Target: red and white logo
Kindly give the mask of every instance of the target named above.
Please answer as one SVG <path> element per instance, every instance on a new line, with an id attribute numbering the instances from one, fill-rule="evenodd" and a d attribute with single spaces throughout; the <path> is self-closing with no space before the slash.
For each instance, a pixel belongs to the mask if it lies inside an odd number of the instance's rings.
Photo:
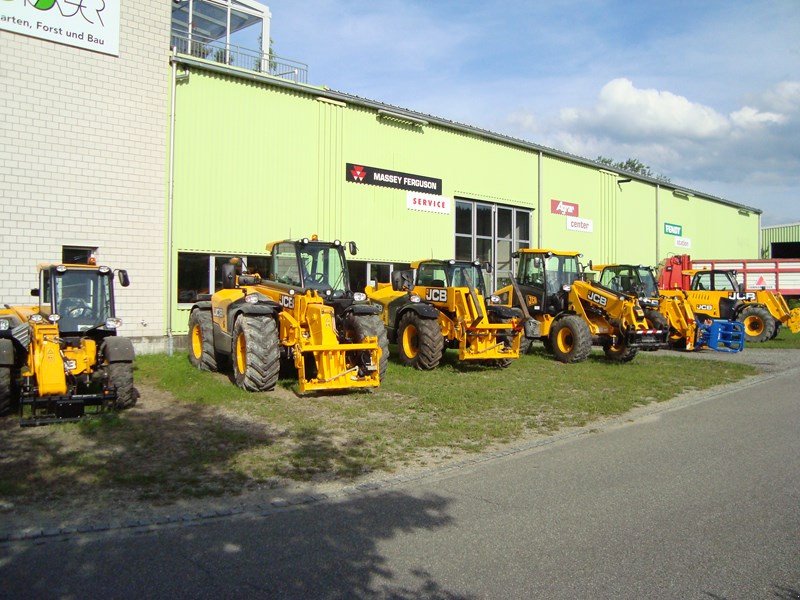
<path id="1" fill-rule="evenodd" d="M 574 203 L 566 202 L 555 199 L 551 199 L 551 213 L 574 217 L 579 217 L 579 205 Z"/>
<path id="2" fill-rule="evenodd" d="M 354 180 L 360 182 L 364 180 L 366 173 L 363 166 L 354 165 L 350 172 Z"/>

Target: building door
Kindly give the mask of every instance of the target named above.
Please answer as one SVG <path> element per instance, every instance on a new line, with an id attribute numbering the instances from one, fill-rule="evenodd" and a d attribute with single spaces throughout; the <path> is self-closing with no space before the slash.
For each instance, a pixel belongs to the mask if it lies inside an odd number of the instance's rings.
<path id="1" fill-rule="evenodd" d="M 517 249 L 530 246 L 531 218 L 531 210 L 475 201 L 456 197 L 455 256 L 457 260 L 477 260 L 491 265 L 492 273 L 486 276 L 487 289 L 494 290 L 507 285 L 513 275 L 514 264 L 512 253 Z"/>

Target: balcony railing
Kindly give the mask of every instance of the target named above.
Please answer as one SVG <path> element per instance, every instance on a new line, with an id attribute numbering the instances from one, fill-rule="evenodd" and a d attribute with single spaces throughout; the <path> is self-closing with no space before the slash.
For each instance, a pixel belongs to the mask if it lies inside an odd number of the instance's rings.
<path id="1" fill-rule="evenodd" d="M 191 39 L 185 36 L 172 34 L 172 46 L 176 48 L 178 53 L 184 54 L 227 65 L 293 81 L 297 83 L 307 83 L 308 66 L 303 63 L 274 55 L 248 49 L 218 41 L 206 41 L 193 35 Z"/>

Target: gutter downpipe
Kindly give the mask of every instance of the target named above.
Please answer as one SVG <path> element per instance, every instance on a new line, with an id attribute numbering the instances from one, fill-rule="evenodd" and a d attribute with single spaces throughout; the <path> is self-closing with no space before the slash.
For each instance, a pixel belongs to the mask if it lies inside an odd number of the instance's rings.
<path id="1" fill-rule="evenodd" d="M 656 183 L 655 193 L 656 191 L 655 200 L 655 209 L 656 231 L 655 230 L 656 238 L 656 257 L 655 264 L 657 265 L 660 261 L 660 233 L 659 226 L 660 220 L 659 199 L 660 185 Z"/>
<path id="2" fill-rule="evenodd" d="M 542 158 L 543 154 L 541 150 L 539 150 L 538 155 L 538 200 L 537 204 L 538 212 L 537 241 L 537 248 L 543 248 L 543 235 L 542 228 L 543 224 L 542 201 L 542 189 L 543 185 L 542 180 Z"/>
<path id="3" fill-rule="evenodd" d="M 173 46 L 172 51 L 171 111 L 170 118 L 169 164 L 168 199 L 167 248 L 168 253 L 167 268 L 167 336 L 168 340 L 167 347 L 168 356 L 172 356 L 174 352 L 174 345 L 172 316 L 173 306 L 172 288 L 173 272 L 173 234 L 174 172 L 176 105 L 177 73 L 177 65 L 175 59 L 177 52 L 177 48 Z"/>

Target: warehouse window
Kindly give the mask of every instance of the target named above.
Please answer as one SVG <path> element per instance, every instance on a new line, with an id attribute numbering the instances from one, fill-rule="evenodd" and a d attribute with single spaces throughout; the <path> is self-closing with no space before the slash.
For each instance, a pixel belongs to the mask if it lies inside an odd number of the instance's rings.
<path id="1" fill-rule="evenodd" d="M 461 199 L 456 199 L 455 246 L 455 259 L 460 260 L 477 260 L 492 265 L 493 273 L 486 276 L 486 288 L 497 289 L 508 284 L 514 270 L 513 251 L 522 248 L 529 247 L 531 242 L 531 211 L 505 206 Z"/>
<path id="2" fill-rule="evenodd" d="M 197 300 L 198 295 L 212 293 L 222 288 L 222 284 L 220 276 L 220 267 L 231 259 L 231 254 L 217 255 L 202 253 L 188 253 L 180 252 L 178 256 L 177 283 L 177 303 L 182 304 L 191 304 Z M 249 256 L 240 256 L 244 269 L 250 272 L 256 272 L 265 277 L 268 270 L 269 256 L 251 255 Z"/>

